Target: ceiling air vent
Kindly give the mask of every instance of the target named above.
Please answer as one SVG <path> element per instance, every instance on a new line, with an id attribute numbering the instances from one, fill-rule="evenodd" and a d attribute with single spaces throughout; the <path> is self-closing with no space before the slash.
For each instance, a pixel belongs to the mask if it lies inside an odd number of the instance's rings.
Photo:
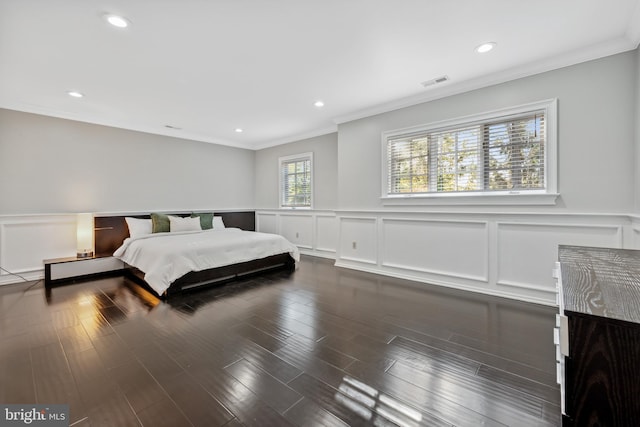
<path id="1" fill-rule="evenodd" d="M 437 78 L 422 82 L 421 85 L 424 87 L 428 87 L 437 84 L 445 82 L 449 80 L 449 77 L 445 75 Z"/>

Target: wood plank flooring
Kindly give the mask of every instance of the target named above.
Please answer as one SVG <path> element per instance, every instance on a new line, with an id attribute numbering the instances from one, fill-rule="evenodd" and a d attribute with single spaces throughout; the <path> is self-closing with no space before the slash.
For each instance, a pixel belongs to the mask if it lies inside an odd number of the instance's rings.
<path id="1" fill-rule="evenodd" d="M 560 424 L 559 390 L 555 382 L 555 363 L 552 336 L 556 309 L 337 268 L 328 260 L 304 256 L 296 273 L 272 272 L 162 302 L 124 277 L 109 278 L 54 288 L 48 294 L 40 284 L 19 284 L 0 287 L 0 403 L 69 403 L 72 426 L 423 426 L 556 426 Z"/>

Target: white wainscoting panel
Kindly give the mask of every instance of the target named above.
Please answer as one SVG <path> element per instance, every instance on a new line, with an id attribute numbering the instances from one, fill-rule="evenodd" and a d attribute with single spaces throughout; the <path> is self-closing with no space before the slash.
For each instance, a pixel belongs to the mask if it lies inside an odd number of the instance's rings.
<path id="1" fill-rule="evenodd" d="M 551 276 L 551 271 L 557 258 L 557 247 L 562 244 L 630 248 L 640 243 L 640 218 L 633 224 L 628 215 L 611 214 L 521 213 L 443 212 L 339 211 L 339 248 L 335 265 L 411 280 L 549 305 L 555 305 L 555 284 Z M 353 242 L 357 242 L 357 250 L 353 249 Z"/>
<path id="2" fill-rule="evenodd" d="M 273 209 L 256 211 L 256 230 L 281 234 L 300 247 L 302 253 L 336 259 L 336 265 L 411 280 L 551 305 L 555 304 L 555 285 L 550 274 L 557 257 L 557 246 L 563 244 L 640 249 L 640 216 L 620 214 L 511 213 L 371 211 L 285 210 Z M 75 255 L 75 214 L 70 214 L 0 216 L 0 266 L 32 280 L 43 277 L 43 260 Z M 0 272 L 0 285 L 21 281 L 16 277 Z"/>
<path id="3" fill-rule="evenodd" d="M 378 261 L 377 250 L 377 243 L 378 239 L 377 230 L 377 218 L 373 217 L 341 217 L 339 229 L 339 252 L 338 259 L 343 260 L 376 265 Z"/>
<path id="4" fill-rule="evenodd" d="M 311 255 L 335 259 L 338 239 L 338 222 L 334 211 L 306 210 L 256 210 L 256 231 L 279 234 L 299 247 L 301 253 Z"/>
<path id="5" fill-rule="evenodd" d="M 323 215 L 319 214 L 314 218 L 316 219 L 315 246 L 315 250 L 321 252 L 332 254 L 334 258 L 337 249 L 338 235 L 338 221 L 335 215 Z"/>
<path id="6" fill-rule="evenodd" d="M 630 235 L 631 244 L 628 245 L 629 248 L 634 249 L 640 249 L 640 216 L 634 215 L 630 217 L 631 224 L 630 229 L 631 237 Z"/>
<path id="7" fill-rule="evenodd" d="M 633 233 L 633 243 L 632 248 L 635 249 L 640 249 L 640 227 L 634 226 L 632 231 Z"/>
<path id="8" fill-rule="evenodd" d="M 292 243 L 303 249 L 313 249 L 313 231 L 314 227 L 312 215 L 306 214 L 282 214 L 279 216 L 280 224 L 280 234 Z"/>
<path id="9" fill-rule="evenodd" d="M 497 258 L 495 262 L 497 285 L 549 293 L 555 295 L 555 283 L 551 275 L 551 269 L 558 258 L 558 245 L 568 245 L 591 246 L 621 248 L 622 244 L 622 227 L 617 225 L 549 223 L 513 223 L 499 222 L 497 226 Z"/>
<path id="10" fill-rule="evenodd" d="M 262 232 L 266 233 L 279 234 L 278 225 L 278 218 L 277 214 L 273 213 L 263 212 L 256 212 L 256 230 Z"/>
<path id="11" fill-rule="evenodd" d="M 7 270 L 21 275 L 30 280 L 38 279 L 43 277 L 43 260 L 53 258 L 75 256 L 76 252 L 76 215 L 30 215 L 23 216 L 0 217 L 0 266 Z M 0 284 L 15 283 L 22 280 L 1 270 L 0 275 Z"/>
<path id="12" fill-rule="evenodd" d="M 488 225 L 486 221 L 455 221 L 420 219 L 400 219 L 386 218 L 382 220 L 381 261 L 382 266 L 440 275 L 488 282 Z"/>

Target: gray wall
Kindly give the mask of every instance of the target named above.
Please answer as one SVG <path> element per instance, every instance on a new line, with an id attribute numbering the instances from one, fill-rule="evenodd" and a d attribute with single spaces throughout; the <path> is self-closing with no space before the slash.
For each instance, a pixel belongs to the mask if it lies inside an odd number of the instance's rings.
<path id="1" fill-rule="evenodd" d="M 338 170 L 337 143 L 337 133 L 333 133 L 295 142 L 256 151 L 256 207 L 260 209 L 274 209 L 279 207 L 278 184 L 279 186 L 278 163 L 279 157 L 309 152 L 313 152 L 314 166 L 314 209 L 337 209 L 337 174 Z"/>
<path id="2" fill-rule="evenodd" d="M 253 151 L 114 128 L 7 110 L 0 109 L 0 214 L 63 213 L 87 211 L 92 212 L 115 212 L 165 210 L 244 209 L 254 207 L 255 155 Z"/>
<path id="3" fill-rule="evenodd" d="M 636 50 L 462 94 L 342 124 L 335 133 L 257 151 L 239 149 L 0 109 L 0 214 L 59 213 L 85 211 L 99 212 L 199 209 L 278 208 L 278 157 L 310 151 L 315 154 L 315 209 L 381 209 L 381 135 L 383 131 L 438 121 L 554 97 L 559 98 L 559 166 L 558 183 L 561 196 L 556 207 L 544 208 L 572 212 L 640 212 L 640 89 L 640 54 Z"/>
<path id="4" fill-rule="evenodd" d="M 558 188 L 561 195 L 557 205 L 551 209 L 579 212 L 600 212 L 623 213 L 633 212 L 635 195 L 634 184 L 636 126 L 637 82 L 637 54 L 633 51 L 552 71 L 358 120 L 340 125 L 338 131 L 338 204 L 340 209 L 381 209 L 381 133 L 385 131 L 434 122 L 552 98 L 558 98 L 559 130 L 558 140 L 559 156 Z M 469 207 L 458 208 L 469 211 Z M 529 207 L 521 209 L 532 211 Z"/>

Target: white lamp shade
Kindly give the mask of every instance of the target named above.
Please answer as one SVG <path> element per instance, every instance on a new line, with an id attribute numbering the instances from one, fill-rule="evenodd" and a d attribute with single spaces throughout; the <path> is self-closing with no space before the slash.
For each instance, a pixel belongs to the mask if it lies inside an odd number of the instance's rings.
<path id="1" fill-rule="evenodd" d="M 92 257 L 94 254 L 94 218 L 92 213 L 79 213 L 77 216 L 77 257 Z"/>

